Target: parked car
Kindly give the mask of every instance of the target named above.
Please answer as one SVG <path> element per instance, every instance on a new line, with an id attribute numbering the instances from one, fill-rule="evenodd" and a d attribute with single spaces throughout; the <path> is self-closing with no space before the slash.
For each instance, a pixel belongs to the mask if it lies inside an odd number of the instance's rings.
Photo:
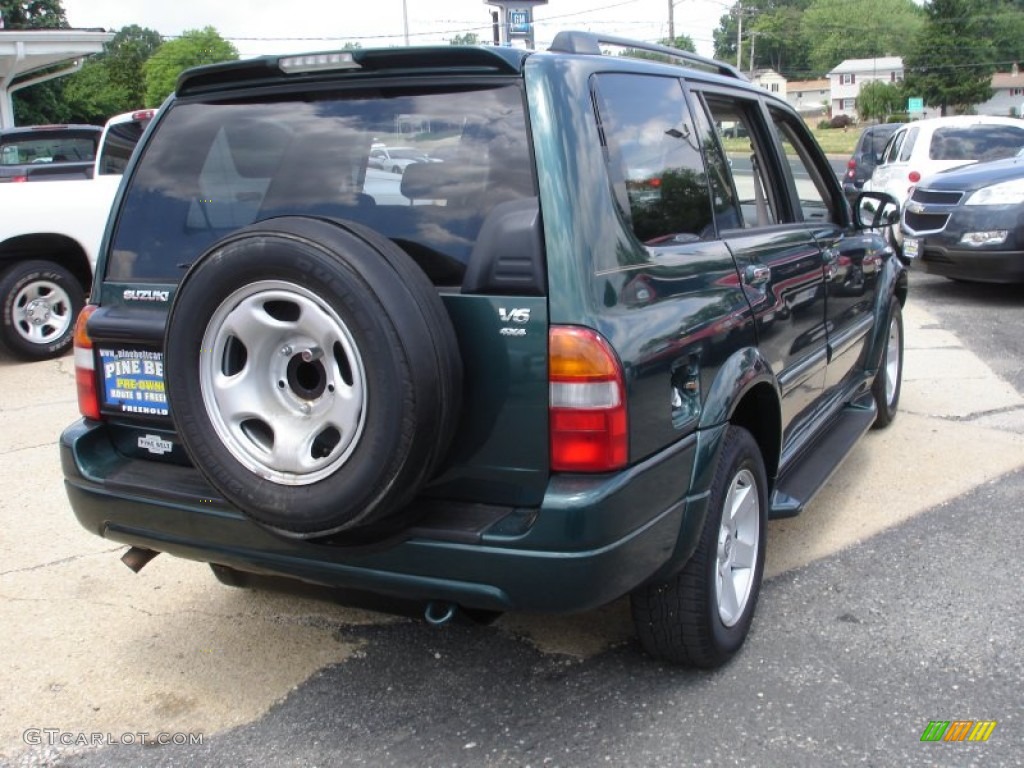
<path id="1" fill-rule="evenodd" d="M 1019 155 L 1009 159 L 977 164 L 937 174 L 915 187 L 903 210 L 904 254 L 925 271 L 954 279 L 987 282 L 1024 282 L 1024 156 Z"/>
<path id="2" fill-rule="evenodd" d="M 375 143 L 371 149 L 369 161 L 370 167 L 388 171 L 397 174 L 402 174 L 410 164 L 432 162 L 430 156 L 424 151 L 411 147 L 389 147 L 383 144 Z"/>
<path id="3" fill-rule="evenodd" d="M 896 199 L 872 192 L 878 220 L 861 222 L 800 114 L 726 64 L 637 41 L 567 31 L 542 52 L 500 47 L 384 48 L 217 64 L 184 73 L 136 152 L 109 223 L 92 296 L 76 327 L 75 363 L 82 418 L 62 434 L 61 451 L 68 495 L 79 522 L 93 533 L 130 546 L 124 561 L 137 570 L 160 551 L 212 564 L 219 579 L 238 584 L 252 571 L 421 601 L 427 621 L 441 625 L 461 611 L 575 613 L 630 595 L 637 634 L 649 654 L 705 668 L 723 663 L 739 649 L 750 627 L 762 580 L 768 518 L 798 515 L 868 428 L 887 425 L 896 416 L 901 388 L 906 271 L 872 225 L 898 222 Z M 367 171 L 372 135 L 412 119 L 433 142 L 451 142 L 459 161 L 409 164 L 394 190 Z M 714 125 L 736 123 L 748 140 L 721 140 Z M 630 194 L 638 177 L 651 182 L 656 194 Z M 603 54 L 610 47 L 674 60 Z M 620 151 L 639 139 L 651 151 Z"/>
<path id="4" fill-rule="evenodd" d="M 91 177 L 98 146 L 103 127 L 88 125 L 45 125 L 39 126 L 10 128 L 0 131 L 0 183 L 59 180 Z"/>
<path id="5" fill-rule="evenodd" d="M 905 200 L 914 186 L 935 173 L 968 164 L 1012 157 L 1024 146 L 1024 121 L 1015 118 L 979 115 L 933 118 L 903 125 L 889 140 L 882 157 L 864 188 L 889 193 L 901 201 Z"/>
<path id="6" fill-rule="evenodd" d="M 19 358 L 31 361 L 65 355 L 71 348 L 76 316 L 83 306 L 92 280 L 93 269 L 108 215 L 132 151 L 154 111 L 144 110 L 111 117 L 102 131 L 98 151 L 88 174 L 74 174 L 42 183 L 0 185 L 0 304 L 0 345 Z"/>
<path id="7" fill-rule="evenodd" d="M 862 190 L 866 181 L 871 178 L 873 170 L 882 158 L 882 154 L 890 137 L 902 126 L 897 123 L 882 123 L 865 127 L 859 137 L 847 166 L 847 170 L 843 179 L 843 188 L 851 202 Z"/>

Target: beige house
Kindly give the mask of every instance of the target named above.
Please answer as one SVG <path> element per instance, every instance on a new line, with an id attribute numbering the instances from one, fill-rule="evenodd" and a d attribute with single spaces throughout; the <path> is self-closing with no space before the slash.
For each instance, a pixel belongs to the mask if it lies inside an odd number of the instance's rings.
<path id="1" fill-rule="evenodd" d="M 751 82 L 771 93 L 784 99 L 787 97 L 787 82 L 786 78 L 774 70 L 770 69 L 755 70 L 751 75 Z"/>
<path id="2" fill-rule="evenodd" d="M 796 110 L 806 117 L 814 117 L 826 114 L 830 101 L 830 84 L 828 79 L 819 79 L 815 80 L 791 81 L 787 84 L 786 99 Z"/>

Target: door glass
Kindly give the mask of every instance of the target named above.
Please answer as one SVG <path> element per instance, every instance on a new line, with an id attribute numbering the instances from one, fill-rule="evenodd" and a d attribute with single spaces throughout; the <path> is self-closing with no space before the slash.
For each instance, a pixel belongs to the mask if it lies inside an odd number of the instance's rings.
<path id="1" fill-rule="evenodd" d="M 816 222 L 835 221 L 832 197 L 820 169 L 814 162 L 813 157 L 804 137 L 788 116 L 775 110 L 771 110 L 773 124 L 783 151 L 790 178 L 799 206 L 794 212 L 796 220 Z"/>

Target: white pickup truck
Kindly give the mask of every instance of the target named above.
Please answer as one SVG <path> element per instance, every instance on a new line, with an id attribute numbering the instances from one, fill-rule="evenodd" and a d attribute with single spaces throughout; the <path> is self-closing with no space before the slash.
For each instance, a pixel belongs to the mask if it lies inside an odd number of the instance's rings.
<path id="1" fill-rule="evenodd" d="M 145 110 L 111 117 L 104 128 L 92 178 L 0 185 L 0 343 L 15 356 L 27 360 L 40 360 L 59 356 L 70 349 L 73 338 L 74 324 L 90 286 L 100 244 L 114 198 L 131 154 L 155 111 Z"/>

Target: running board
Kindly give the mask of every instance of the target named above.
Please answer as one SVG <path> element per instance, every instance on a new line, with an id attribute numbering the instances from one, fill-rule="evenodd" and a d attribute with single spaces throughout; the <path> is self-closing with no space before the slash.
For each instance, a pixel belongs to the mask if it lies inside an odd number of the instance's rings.
<path id="1" fill-rule="evenodd" d="M 863 434 L 870 428 L 876 418 L 876 409 L 870 392 L 857 402 L 844 407 L 833 421 L 822 431 L 822 435 L 803 449 L 800 456 L 778 480 L 769 505 L 768 519 L 776 519 L 797 516 L 825 484 Z"/>

